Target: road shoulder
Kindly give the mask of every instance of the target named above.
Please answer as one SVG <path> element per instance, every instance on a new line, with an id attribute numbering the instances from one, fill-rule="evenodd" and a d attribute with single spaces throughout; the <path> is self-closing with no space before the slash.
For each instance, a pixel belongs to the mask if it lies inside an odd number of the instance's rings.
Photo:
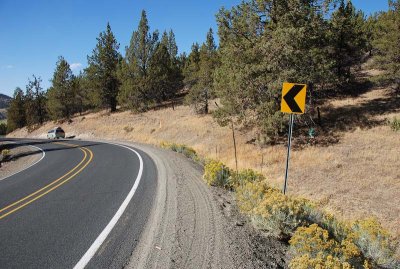
<path id="1" fill-rule="evenodd" d="M 221 189 L 208 187 L 202 180 L 202 168 L 180 154 L 150 146 L 133 143 L 123 143 L 137 148 L 147 153 L 156 164 L 158 176 L 157 193 L 155 204 L 147 225 L 136 248 L 133 253 L 127 268 L 285 268 L 285 256 L 286 248 L 285 244 L 277 240 L 263 236 L 251 226 L 247 219 L 239 214 L 232 194 Z"/>
<path id="2" fill-rule="evenodd" d="M 10 145 L 10 156 L 11 154 L 10 160 L 5 162 L 1 163 L 0 170 L 0 181 L 8 177 L 26 169 L 34 164 L 40 160 L 43 154 L 38 148 L 35 148 L 27 145 L 8 144 Z M 0 142 L 3 144 L 8 142 Z"/>

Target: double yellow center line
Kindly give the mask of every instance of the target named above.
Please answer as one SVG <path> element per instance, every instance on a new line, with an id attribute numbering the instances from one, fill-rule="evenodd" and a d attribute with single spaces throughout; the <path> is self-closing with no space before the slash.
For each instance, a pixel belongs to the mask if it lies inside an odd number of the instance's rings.
<path id="1" fill-rule="evenodd" d="M 0 210 L 0 220 L 17 211 L 32 203 L 37 200 L 56 189 L 70 180 L 80 173 L 89 165 L 93 158 L 93 152 L 89 149 L 85 147 L 80 147 L 77 145 L 65 143 L 58 142 L 57 144 L 75 148 L 79 148 L 84 154 L 83 158 L 78 165 L 77 165 L 65 174 L 42 188 L 15 202 L 1 209 Z"/>

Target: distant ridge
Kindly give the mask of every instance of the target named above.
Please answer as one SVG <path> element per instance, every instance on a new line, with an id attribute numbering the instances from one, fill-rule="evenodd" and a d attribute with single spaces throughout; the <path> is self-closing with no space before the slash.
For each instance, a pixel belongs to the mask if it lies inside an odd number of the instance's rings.
<path id="1" fill-rule="evenodd" d="M 8 108 L 10 102 L 12 98 L 6 95 L 2 94 L 0 94 L 0 109 Z"/>

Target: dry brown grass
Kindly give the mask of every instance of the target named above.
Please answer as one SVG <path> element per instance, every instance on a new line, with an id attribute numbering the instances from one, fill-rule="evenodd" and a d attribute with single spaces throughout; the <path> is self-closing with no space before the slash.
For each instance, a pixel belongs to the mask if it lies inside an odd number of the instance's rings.
<path id="1" fill-rule="evenodd" d="M 310 146 L 293 152 L 290 165 L 289 182 L 289 192 L 317 200 L 344 218 L 351 219 L 375 215 L 389 229 L 396 235 L 400 236 L 400 133 L 394 133 L 386 124 L 366 129 L 354 128 L 349 131 L 342 131 L 340 143 L 326 147 Z M 121 140 L 130 140 L 153 144 L 158 144 L 163 141 L 186 144 L 192 147 L 201 155 L 219 159 L 231 167 L 235 167 L 231 129 L 221 127 L 209 116 L 196 116 L 188 106 L 177 106 L 174 111 L 170 108 L 138 114 L 123 112 L 112 114 L 101 112 L 75 117 L 72 124 L 61 124 L 68 134 L 82 139 L 99 138 Z M 249 139 L 248 135 L 238 132 L 237 136 L 239 168 L 251 168 L 262 172 L 276 187 L 281 187 L 283 183 L 286 155 L 286 149 L 282 144 L 261 149 L 255 145 L 246 143 Z M 378 88 L 354 98 L 332 100 L 324 106 L 332 111 L 344 109 L 339 116 L 344 116 L 354 108 L 357 113 L 361 113 L 360 107 L 379 101 L 380 107 L 385 100 L 391 100 L 391 90 Z M 29 134 L 25 129 L 16 131 L 10 135 L 16 137 L 45 137 L 47 130 L 54 127 L 55 123 L 49 123 Z M 400 116 L 400 111 L 392 108 L 384 113 L 367 113 L 368 119 L 373 120 Z"/>

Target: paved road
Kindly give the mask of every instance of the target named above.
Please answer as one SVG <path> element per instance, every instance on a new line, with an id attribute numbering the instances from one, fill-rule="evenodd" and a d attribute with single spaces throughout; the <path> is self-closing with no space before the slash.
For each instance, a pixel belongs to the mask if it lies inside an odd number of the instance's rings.
<path id="1" fill-rule="evenodd" d="M 135 149 L 139 156 L 131 149 L 115 145 L 94 142 L 74 141 L 12 140 L 17 143 L 24 143 L 36 146 L 45 152 L 45 157 L 35 165 L 19 173 L 0 181 L 0 268 L 72 268 L 87 263 L 87 268 L 121 268 L 127 263 L 145 226 L 154 200 L 157 182 L 157 173 L 153 161 L 142 151 Z M 140 173 L 141 162 L 144 170 Z M 122 214 L 118 220 L 118 212 Z M 117 219 L 116 226 L 112 225 Z M 91 256 L 89 249 L 93 252 Z"/>

